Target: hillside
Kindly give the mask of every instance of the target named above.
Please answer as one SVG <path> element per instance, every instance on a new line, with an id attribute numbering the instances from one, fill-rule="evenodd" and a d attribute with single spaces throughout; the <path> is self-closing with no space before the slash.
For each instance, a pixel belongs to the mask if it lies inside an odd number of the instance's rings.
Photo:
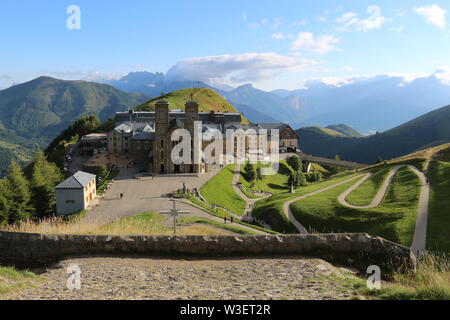
<path id="1" fill-rule="evenodd" d="M 136 110 L 147 111 L 151 111 L 155 109 L 155 104 L 158 100 L 163 99 L 169 102 L 171 109 L 180 109 L 184 110 L 186 101 L 191 100 L 191 96 L 193 93 L 193 99 L 199 103 L 200 111 L 203 112 L 213 111 L 220 112 L 238 112 L 235 107 L 231 104 L 219 94 L 213 90 L 208 88 L 191 88 L 187 89 L 183 89 L 174 91 L 152 99 L 136 107 Z"/>
<path id="2" fill-rule="evenodd" d="M 309 127 L 296 130 L 301 138 L 300 146 L 303 151 L 309 154 L 326 157 L 332 157 L 339 153 L 341 159 L 365 163 L 372 163 L 378 158 L 389 159 L 405 155 L 424 148 L 450 142 L 450 105 L 426 114 L 390 130 L 367 137 L 342 137 L 324 134 L 313 130 Z"/>
<path id="3" fill-rule="evenodd" d="M 4 170 L 12 159 L 22 162 L 27 161 L 36 148 L 43 148 L 58 134 L 76 119 L 86 114 L 95 114 L 102 120 L 109 118 L 117 111 L 123 111 L 141 103 L 147 99 L 141 94 L 129 94 L 116 89 L 109 85 L 82 81 L 65 81 L 47 77 L 40 77 L 34 80 L 0 91 L 0 171 Z"/>
<path id="4" fill-rule="evenodd" d="M 344 124 L 339 124 L 335 125 L 330 125 L 325 128 L 330 129 L 338 132 L 348 137 L 363 137 L 363 135 L 356 130 L 351 127 Z"/>

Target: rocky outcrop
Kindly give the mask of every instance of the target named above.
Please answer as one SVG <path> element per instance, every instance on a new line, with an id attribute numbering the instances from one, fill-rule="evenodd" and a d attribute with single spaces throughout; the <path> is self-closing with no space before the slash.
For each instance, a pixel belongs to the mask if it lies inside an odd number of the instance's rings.
<path id="1" fill-rule="evenodd" d="M 227 236 L 118 236 L 96 235 L 56 235 L 0 232 L 0 263 L 7 265 L 28 266 L 26 267 L 48 265 L 70 256 L 91 255 L 129 255 L 183 257 L 212 257 L 287 256 L 310 256 L 320 258 L 332 262 L 354 267 L 364 272 L 369 265 L 377 265 L 386 272 L 391 272 L 395 270 L 415 270 L 416 260 L 410 249 L 378 237 L 374 237 L 367 234 L 317 234 L 295 235 Z"/>

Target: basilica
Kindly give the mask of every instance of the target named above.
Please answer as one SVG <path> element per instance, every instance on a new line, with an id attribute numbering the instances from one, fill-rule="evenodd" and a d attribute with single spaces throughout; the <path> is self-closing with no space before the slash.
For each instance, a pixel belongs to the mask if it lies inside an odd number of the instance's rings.
<path id="1" fill-rule="evenodd" d="M 179 142 L 172 141 L 172 133 L 177 129 L 184 128 L 194 137 L 195 123 L 201 122 L 202 136 L 198 146 L 192 145 L 192 153 L 197 146 L 201 151 L 216 139 L 218 133 L 222 133 L 224 150 L 226 149 L 226 134 L 232 130 L 241 130 L 257 133 L 263 130 L 269 131 L 273 129 L 279 130 L 279 140 L 276 145 L 269 140 L 263 147 L 259 142 L 256 134 L 253 140 L 252 135 L 245 136 L 245 142 L 241 145 L 235 142 L 233 150 L 227 152 L 245 154 L 252 150 L 259 150 L 264 147 L 266 153 L 279 152 L 274 150 L 274 146 L 294 148 L 298 147 L 298 136 L 290 126 L 282 123 L 264 124 L 242 124 L 243 117 L 241 113 L 227 112 L 199 112 L 199 104 L 194 101 L 186 102 L 184 111 L 172 109 L 167 101 L 159 100 L 155 105 L 155 111 L 141 111 L 119 112 L 115 114 L 115 128 L 108 133 L 107 138 L 108 154 L 129 154 L 135 159 L 143 161 L 147 164 L 148 172 L 154 174 L 203 173 L 216 168 L 219 164 L 208 164 L 202 156 L 198 162 L 174 164 L 171 159 L 172 148 Z"/>

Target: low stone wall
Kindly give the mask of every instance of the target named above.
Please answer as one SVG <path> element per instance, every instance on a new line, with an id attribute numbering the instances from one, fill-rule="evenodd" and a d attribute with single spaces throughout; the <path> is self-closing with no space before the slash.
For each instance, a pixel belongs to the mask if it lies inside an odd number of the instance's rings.
<path id="1" fill-rule="evenodd" d="M 221 258 L 228 257 L 271 256 L 310 256 L 320 258 L 332 262 L 355 267 L 364 272 L 369 265 L 378 265 L 383 271 L 404 270 L 415 270 L 416 260 L 410 249 L 378 237 L 373 237 L 366 234 L 330 234 L 247 236 L 116 236 L 94 235 L 55 235 L 0 232 L 0 263 L 4 265 L 15 265 L 21 267 L 28 267 L 48 265 L 70 256 L 91 255 L 124 255 L 167 256 L 177 258 L 196 257 L 212 257 Z"/>

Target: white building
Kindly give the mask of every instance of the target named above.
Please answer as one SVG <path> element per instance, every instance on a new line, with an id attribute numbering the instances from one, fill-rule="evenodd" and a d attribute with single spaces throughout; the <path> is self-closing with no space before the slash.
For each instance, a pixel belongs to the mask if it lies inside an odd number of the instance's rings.
<path id="1" fill-rule="evenodd" d="M 60 184 L 56 186 L 56 197 L 57 215 L 63 215 L 72 214 L 86 209 L 93 204 L 96 197 L 96 176 L 82 171 L 79 171 L 64 181 Z"/>

